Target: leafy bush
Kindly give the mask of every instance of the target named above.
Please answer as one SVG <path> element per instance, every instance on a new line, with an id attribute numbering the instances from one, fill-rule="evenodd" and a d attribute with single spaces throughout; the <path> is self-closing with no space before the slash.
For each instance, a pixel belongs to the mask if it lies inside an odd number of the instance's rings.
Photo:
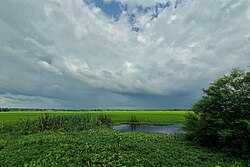
<path id="1" fill-rule="evenodd" d="M 225 150 L 229 153 L 235 155 L 240 154 L 247 158 L 250 158 L 250 88 L 250 72 L 246 72 L 241 70 L 233 69 L 229 75 L 225 75 L 217 80 L 211 84 L 209 88 L 203 90 L 204 94 L 200 100 L 193 106 L 194 113 L 187 115 L 184 130 L 186 130 L 188 139 L 190 139 L 202 145 L 212 147 L 219 148 Z"/>

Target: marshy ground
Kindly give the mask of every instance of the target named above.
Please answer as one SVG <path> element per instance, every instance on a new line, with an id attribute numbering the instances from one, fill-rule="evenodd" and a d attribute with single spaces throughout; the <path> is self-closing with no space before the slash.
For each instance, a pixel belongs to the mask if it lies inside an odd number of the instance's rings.
<path id="1" fill-rule="evenodd" d="M 124 132 L 113 130 L 103 124 L 101 120 L 108 118 L 103 117 L 98 117 L 99 112 L 94 112 L 88 116 L 74 113 L 73 116 L 67 113 L 47 116 L 47 118 L 41 113 L 23 113 L 0 113 L 1 119 L 3 115 L 13 121 L 12 123 L 2 123 L 1 127 L 0 142 L 0 158 L 1 166 L 95 166 L 173 166 L 177 167 L 188 166 L 196 167 L 204 166 L 208 167 L 231 166 L 249 166 L 249 164 L 245 161 L 231 157 L 223 153 L 210 149 L 198 146 L 186 141 L 183 134 L 172 134 L 172 135 L 152 133 Z M 180 123 L 184 119 L 185 112 L 159 112 L 143 112 L 132 112 L 138 120 L 148 120 L 148 123 L 163 123 L 163 118 L 171 120 L 164 122 L 168 124 L 176 118 L 176 123 Z M 128 122 L 131 117 L 131 113 L 121 112 L 116 113 L 113 111 L 109 113 L 112 120 L 114 123 Z M 30 121 L 14 121 L 15 119 L 10 117 L 10 115 L 21 117 L 17 114 L 26 115 L 33 114 Z M 76 125 L 74 120 L 81 120 L 82 122 Z M 156 122 L 157 118 L 161 118 L 159 122 Z M 42 117 L 36 118 L 39 115 L 42 114 Z"/>

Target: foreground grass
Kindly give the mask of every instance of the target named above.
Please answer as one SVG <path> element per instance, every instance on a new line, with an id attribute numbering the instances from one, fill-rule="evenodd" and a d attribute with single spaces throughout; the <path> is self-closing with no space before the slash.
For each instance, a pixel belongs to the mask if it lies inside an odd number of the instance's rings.
<path id="1" fill-rule="evenodd" d="M 69 111 L 71 112 L 63 111 L 55 111 L 39 112 L 25 111 L 21 111 L 19 112 L 0 112 L 0 123 L 5 122 L 13 122 L 18 120 L 19 119 L 27 119 L 27 118 L 31 119 L 38 118 L 36 117 L 46 114 L 44 113 L 48 113 L 52 115 L 65 115 L 84 114 L 88 114 L 94 117 L 95 117 L 101 114 L 108 114 L 111 118 L 114 124 L 124 123 L 128 121 L 129 120 L 131 116 L 135 116 L 141 123 L 148 124 L 161 124 L 163 125 L 176 123 L 180 123 L 184 122 L 185 116 L 188 111 Z"/>
<path id="2" fill-rule="evenodd" d="M 184 166 L 197 167 L 203 166 L 208 167 L 221 167 L 228 166 L 237 167 L 250 166 L 246 161 L 229 157 L 222 153 L 212 150 L 193 145 L 185 140 L 183 135 L 172 135 L 143 133 L 121 132 L 112 130 L 107 127 L 112 122 L 108 115 L 86 115 L 81 114 L 59 115 L 50 115 L 46 114 L 42 116 L 34 119 L 21 120 L 13 122 L 0 124 L 0 167 L 23 166 L 89 166 L 159 166 L 180 167 Z"/>
<path id="3" fill-rule="evenodd" d="M 205 166 L 206 167 L 225 167 L 230 166 L 239 167 L 248 166 L 248 164 L 242 160 L 230 158 L 221 153 L 191 145 L 183 140 L 183 136 L 179 135 L 173 135 L 151 134 L 143 133 L 121 132 L 111 130 L 104 128 L 97 129 L 91 129 L 80 132 L 70 132 L 48 131 L 27 135 L 20 135 L 0 134 L 0 162 L 2 167 L 17 166 L 159 166 L 180 167 L 184 166 L 197 167 Z"/>

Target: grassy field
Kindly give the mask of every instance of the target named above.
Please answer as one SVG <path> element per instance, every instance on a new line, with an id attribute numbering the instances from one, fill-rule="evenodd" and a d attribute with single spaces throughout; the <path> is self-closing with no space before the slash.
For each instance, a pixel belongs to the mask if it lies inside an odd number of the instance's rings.
<path id="1" fill-rule="evenodd" d="M 156 134 L 138 133 L 113 131 L 105 128 L 99 128 L 97 129 L 92 129 L 79 132 L 54 132 L 48 131 L 27 135 L 0 135 L 0 157 L 1 167 L 27 166 L 59 166 L 57 167 L 66 166 L 141 166 L 145 167 L 152 166 L 158 167 L 162 166 L 167 167 L 202 167 L 243 167 L 247 166 L 247 163 L 239 159 L 230 158 L 223 154 L 215 151 L 196 146 L 184 141 L 181 135 L 168 135 Z"/>
<path id="2" fill-rule="evenodd" d="M 110 129 L 99 121 L 107 119 L 98 117 L 99 112 L 92 112 L 88 115 L 77 112 L 63 113 L 60 112 L 47 115 L 43 113 L 32 112 L 16 113 L 1 113 L 9 120 L 5 120 L 0 125 L 0 167 L 24 166 L 27 167 L 40 166 L 44 167 L 51 166 L 59 167 L 64 166 L 143 166 L 186 167 L 245 167 L 250 166 L 246 160 L 239 159 L 231 157 L 222 152 L 198 146 L 186 141 L 183 134 L 168 135 L 164 134 L 129 132 L 121 132 Z M 150 121 L 146 123 L 173 122 L 182 122 L 186 112 L 159 112 L 154 113 L 148 112 L 112 112 L 104 112 L 119 122 L 126 120 L 133 114 L 140 119 Z M 25 117 L 33 118 L 29 120 L 15 121 L 19 118 L 27 118 Z M 164 116 L 168 121 L 162 121 Z M 166 118 L 173 116 L 170 120 Z"/>
<path id="3" fill-rule="evenodd" d="M 106 114 L 110 115 L 112 119 L 114 124 L 117 124 L 127 122 L 130 118 L 131 116 L 135 116 L 141 123 L 150 124 L 164 124 L 181 123 L 184 121 L 185 117 L 184 118 L 185 114 L 189 111 L 72 111 L 68 112 L 64 111 L 55 111 L 39 112 L 25 111 L 22 111 L 18 112 L 0 112 L 0 123 L 3 122 L 8 122 L 15 121 L 19 119 L 23 119 L 27 118 L 32 119 L 47 113 L 54 115 L 58 115 L 79 114 L 89 114 L 93 116 L 96 116 L 102 114 Z"/>

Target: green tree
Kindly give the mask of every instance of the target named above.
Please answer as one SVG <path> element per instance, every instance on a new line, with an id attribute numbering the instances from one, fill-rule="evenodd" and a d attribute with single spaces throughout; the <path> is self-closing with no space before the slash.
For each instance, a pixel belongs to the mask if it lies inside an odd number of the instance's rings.
<path id="1" fill-rule="evenodd" d="M 235 155 L 241 155 L 247 158 L 250 158 L 250 72 L 242 71 L 244 70 L 234 69 L 231 73 L 220 78 L 211 84 L 208 89 L 203 89 L 203 95 L 197 103 L 192 106 L 193 113 L 188 114 L 186 118 L 186 122 L 184 128 L 187 133 L 187 138 L 200 144 L 205 146 L 217 148 L 225 150 L 229 153 Z"/>

